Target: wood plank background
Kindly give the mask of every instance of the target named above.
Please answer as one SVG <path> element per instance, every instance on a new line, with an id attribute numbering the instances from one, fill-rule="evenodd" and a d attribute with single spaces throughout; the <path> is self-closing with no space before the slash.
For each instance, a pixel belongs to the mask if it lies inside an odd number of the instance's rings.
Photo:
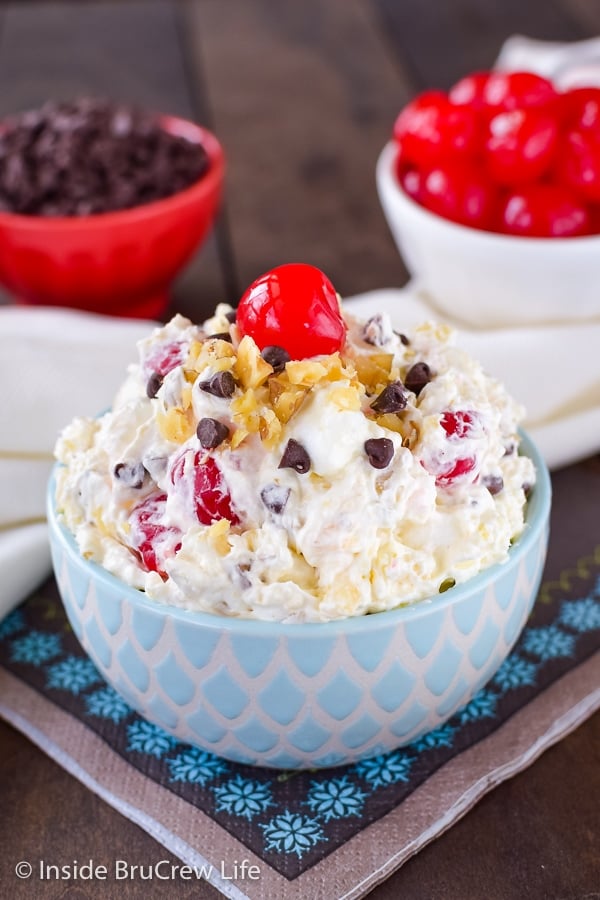
<path id="1" fill-rule="evenodd" d="M 173 308 L 197 318 L 209 313 L 218 299 L 236 302 L 247 283 L 276 263 L 301 259 L 323 267 L 343 295 L 405 283 L 407 274 L 392 242 L 374 190 L 374 165 L 399 108 L 417 91 L 429 86 L 447 87 L 468 70 L 489 66 L 510 33 L 522 33 L 549 40 L 572 40 L 593 36 L 600 27 L 599 0 L 401 0 L 172 0 L 90 0 L 51 2 L 0 3 L 0 115 L 37 105 L 49 97 L 70 97 L 84 93 L 106 95 L 191 117 L 216 130 L 225 147 L 228 161 L 226 203 L 215 233 L 176 285 Z"/>

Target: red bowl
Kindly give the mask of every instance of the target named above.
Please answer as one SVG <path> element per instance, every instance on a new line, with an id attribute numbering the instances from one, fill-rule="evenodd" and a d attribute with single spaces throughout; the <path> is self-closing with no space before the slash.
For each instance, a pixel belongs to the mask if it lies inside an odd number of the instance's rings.
<path id="1" fill-rule="evenodd" d="M 118 316 L 156 318 L 167 307 L 170 284 L 206 235 L 215 217 L 220 199 L 224 170 L 223 148 L 212 133 L 187 120 L 164 115 L 160 122 L 168 132 L 202 144 L 208 156 L 209 168 L 195 184 L 169 197 L 125 210 L 79 217 L 39 217 L 0 212 L 0 282 L 22 304 L 69 307 Z"/>

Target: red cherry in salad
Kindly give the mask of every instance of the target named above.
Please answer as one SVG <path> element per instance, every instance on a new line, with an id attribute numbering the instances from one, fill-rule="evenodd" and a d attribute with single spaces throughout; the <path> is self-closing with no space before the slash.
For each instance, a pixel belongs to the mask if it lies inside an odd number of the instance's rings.
<path id="1" fill-rule="evenodd" d="M 208 525 L 225 518 L 233 525 L 239 524 L 240 520 L 233 507 L 232 499 L 220 468 L 214 458 L 200 451 L 186 450 L 173 463 L 170 474 L 171 483 L 176 486 L 183 482 L 182 489 L 187 492 L 191 490 L 194 513 L 200 524 Z"/>
<path id="2" fill-rule="evenodd" d="M 475 457 L 458 458 L 453 464 L 446 468 L 436 476 L 436 486 L 448 487 L 455 483 L 458 479 L 471 474 L 474 470 L 476 466 L 476 461 Z M 467 480 L 473 481 L 474 477 Z"/>
<path id="3" fill-rule="evenodd" d="M 521 109 L 535 109 L 548 111 L 557 105 L 559 96 L 551 81 L 531 72 L 519 71 L 515 72 L 491 72 L 483 88 L 483 104 L 493 114 Z"/>
<path id="4" fill-rule="evenodd" d="M 240 521 L 232 506 L 232 500 L 219 467 L 213 458 L 201 459 L 202 454 L 196 454 L 195 463 L 194 493 L 196 505 L 196 514 L 200 523 L 209 524 L 224 518 L 229 520 L 232 525 L 237 525 Z"/>
<path id="5" fill-rule="evenodd" d="M 180 341 L 172 341 L 152 347 L 149 353 L 143 360 L 143 368 L 146 375 L 155 373 L 163 377 L 183 362 L 187 353 L 187 343 Z"/>
<path id="6" fill-rule="evenodd" d="M 565 141 L 559 155 L 557 166 L 557 174 L 562 183 L 574 190 L 583 200 L 594 203 L 600 203 L 600 129 L 596 131 L 573 131 L 567 134 Z"/>
<path id="7" fill-rule="evenodd" d="M 442 414 L 440 421 L 441 426 L 449 438 L 456 440 L 461 440 L 472 434 L 476 427 L 478 422 L 478 417 L 476 413 L 468 411 L 448 411 Z"/>
<path id="8" fill-rule="evenodd" d="M 282 347 L 296 360 L 314 356 L 331 354 L 341 349 L 345 342 L 346 326 L 340 310 L 336 292 L 330 280 L 316 267 L 305 264 L 286 264 L 273 269 L 260 277 L 246 290 L 238 305 L 236 321 L 242 335 L 250 335 L 261 350 L 273 344 Z"/>
<path id="9" fill-rule="evenodd" d="M 479 419 L 475 412 L 459 410 L 444 412 L 440 419 L 440 424 L 450 442 L 457 443 L 470 436 L 477 430 Z M 451 486 L 456 480 L 472 473 L 476 466 L 476 459 L 473 455 L 455 459 L 447 464 L 436 476 L 436 485 L 441 486 Z"/>
<path id="10" fill-rule="evenodd" d="M 494 116 L 489 123 L 489 135 L 486 142 L 486 164 L 491 177 L 500 184 L 513 185 L 538 179 L 548 171 L 556 151 L 558 135 L 558 126 L 555 118 L 536 111 L 519 109 Z"/>
<path id="11" fill-rule="evenodd" d="M 132 546 L 140 555 L 145 566 L 148 571 L 156 571 L 164 577 L 162 566 L 165 560 L 175 555 L 181 546 L 181 532 L 175 526 L 168 526 L 164 524 L 164 518 L 167 496 L 163 493 L 154 493 L 149 496 L 140 504 L 134 508 L 130 515 L 131 530 L 130 534 Z"/>
<path id="12" fill-rule="evenodd" d="M 533 237 L 572 237 L 589 233 L 591 227 L 589 214 L 585 205 L 579 201 L 575 195 L 566 188 L 551 184 L 536 184 L 523 187 L 508 194 L 502 210 L 502 220 L 503 230 L 510 234 Z"/>
<path id="13" fill-rule="evenodd" d="M 439 165 L 423 173 L 421 190 L 419 201 L 427 208 L 443 217 L 467 226 L 482 229 L 490 229 L 495 225 L 497 201 L 497 190 L 484 176 L 477 173 L 473 168 L 457 163 L 448 162 Z"/>
<path id="14" fill-rule="evenodd" d="M 448 98 L 452 104 L 462 106 L 468 106 L 479 113 L 485 106 L 484 92 L 490 76 L 489 71 L 473 72 L 459 80 L 449 91 Z"/>
<path id="15" fill-rule="evenodd" d="M 467 410 L 445 411 L 440 418 L 440 425 L 444 432 L 448 442 L 448 450 L 442 458 L 430 462 L 426 467 L 430 474 L 435 475 L 436 485 L 442 487 L 450 487 L 459 480 L 472 482 L 477 476 L 477 458 L 474 454 L 461 455 L 460 443 L 465 439 L 476 435 L 481 428 L 480 418 L 476 412 Z"/>
<path id="16" fill-rule="evenodd" d="M 446 95 L 440 91 L 426 91 L 419 95 L 404 108 L 396 119 L 393 135 L 399 146 L 402 159 L 413 163 L 430 164 L 451 156 L 472 155 L 480 148 L 480 133 L 474 109 L 467 106 L 456 106 L 450 103 Z"/>

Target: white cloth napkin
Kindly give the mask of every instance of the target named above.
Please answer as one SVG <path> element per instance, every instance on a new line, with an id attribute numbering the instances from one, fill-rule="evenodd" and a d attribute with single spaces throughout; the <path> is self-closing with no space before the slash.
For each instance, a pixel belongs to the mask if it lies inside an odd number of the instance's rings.
<path id="1" fill-rule="evenodd" d="M 135 359 L 135 342 L 149 333 L 153 323 L 130 320 L 120 320 L 64 310 L 14 307 L 0 307 L 0 383 L 4 392 L 0 410 L 0 587 L 0 619 L 43 580 L 51 569 L 45 521 L 45 490 L 53 459 L 53 448 L 59 431 L 76 415 L 95 415 L 109 406 L 130 362 Z"/>
<path id="2" fill-rule="evenodd" d="M 572 43 L 545 42 L 516 35 L 508 39 L 502 47 L 495 65 L 496 69 L 509 71 L 526 70 L 535 72 L 550 79 L 562 90 L 583 86 L 600 86 L 600 37 Z"/>

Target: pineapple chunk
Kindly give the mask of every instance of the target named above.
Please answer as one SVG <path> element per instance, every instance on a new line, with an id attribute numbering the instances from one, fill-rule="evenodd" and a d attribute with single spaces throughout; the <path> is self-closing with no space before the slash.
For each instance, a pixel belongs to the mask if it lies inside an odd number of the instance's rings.
<path id="1" fill-rule="evenodd" d="M 256 394 L 254 390 L 248 389 L 241 395 L 235 398 L 231 403 L 231 410 L 233 419 L 237 424 L 241 425 L 250 433 L 258 433 L 260 428 L 260 423 L 259 406 Z"/>
<path id="2" fill-rule="evenodd" d="M 165 412 L 161 411 L 157 412 L 157 423 L 160 434 L 167 440 L 181 445 L 195 433 L 195 423 L 192 409 L 182 410 L 178 408 L 172 408 Z"/>
<path id="3" fill-rule="evenodd" d="M 216 552 L 221 556 L 225 556 L 229 553 L 230 547 L 228 538 L 230 527 L 230 522 L 226 519 L 221 519 L 209 526 L 206 533 L 208 540 Z"/>

